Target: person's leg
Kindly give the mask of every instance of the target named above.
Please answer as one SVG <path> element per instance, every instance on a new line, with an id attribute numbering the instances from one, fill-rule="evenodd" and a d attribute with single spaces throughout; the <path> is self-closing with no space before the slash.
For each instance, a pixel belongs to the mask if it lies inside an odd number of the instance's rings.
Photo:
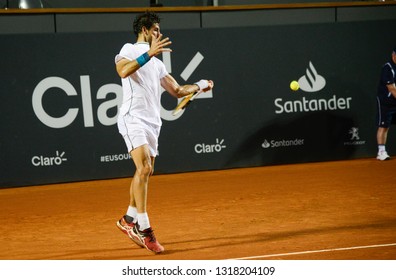
<path id="1" fill-rule="evenodd" d="M 149 177 L 153 174 L 155 158 L 150 155 L 149 146 L 146 144 L 137 148 L 131 152 L 132 158 L 135 164 L 136 170 L 131 187 L 131 196 L 130 203 L 135 203 L 130 206 L 136 205 L 137 213 L 137 225 L 133 229 L 133 234 L 138 237 L 143 245 L 149 250 L 155 253 L 160 253 L 164 251 L 163 247 L 156 239 L 150 224 L 149 218 L 147 212 L 147 197 Z"/>
<path id="2" fill-rule="evenodd" d="M 125 217 L 125 220 L 129 223 L 136 223 L 137 221 L 137 212 L 136 203 L 134 198 L 133 189 L 133 178 L 131 181 L 130 188 L 130 192 L 129 190 L 130 196 L 130 203 L 127 210 Z"/>
<path id="3" fill-rule="evenodd" d="M 389 128 L 392 121 L 392 115 L 394 114 L 395 110 L 388 106 L 384 105 L 382 100 L 381 99 L 377 97 L 377 104 L 376 121 L 378 129 L 377 130 L 377 136 L 376 134 L 378 148 L 377 159 L 380 160 L 386 160 L 390 158 L 386 150 L 386 145 Z"/>
<path id="4" fill-rule="evenodd" d="M 390 158 L 386 151 L 386 144 L 389 128 L 383 127 L 378 127 L 377 134 L 377 138 L 378 150 L 377 159 L 380 160 L 386 160 Z"/>
<path id="5" fill-rule="evenodd" d="M 134 192 L 134 188 L 136 173 L 133 179 L 132 177 L 132 179 L 131 184 L 129 190 L 129 198 L 130 196 L 129 202 L 129 206 L 127 212 L 125 216 L 125 220 L 129 223 L 136 223 L 137 221 L 137 217 L 138 209 L 137 211 L 135 196 Z M 149 176 L 153 175 L 154 171 L 154 167 L 155 157 L 150 156 L 151 166 L 151 171 L 149 175 Z M 139 162 L 141 162 L 140 157 L 140 155 L 136 155 L 138 156 L 135 156 Z M 131 152 L 131 156 L 133 160 L 133 158 L 132 151 Z M 136 171 L 137 173 L 137 169 L 136 167 Z M 147 205 L 147 200 L 146 203 Z"/>
<path id="6" fill-rule="evenodd" d="M 135 165 L 136 169 L 131 185 L 130 190 L 130 206 L 137 208 L 137 213 L 146 213 L 147 207 L 147 193 L 148 187 L 149 177 L 152 173 L 152 159 L 150 155 L 148 146 L 149 145 L 145 144 L 131 151 L 131 155 Z"/>
<path id="7" fill-rule="evenodd" d="M 130 185 L 130 202 L 126 214 L 116 223 L 119 229 L 129 236 L 129 238 L 140 246 L 145 246 L 138 236 L 133 231 L 133 229 L 138 222 L 145 228 L 150 227 L 148 216 L 146 211 L 148 182 L 149 177 L 152 173 L 152 166 L 153 160 L 149 153 L 148 145 L 145 144 L 133 150 L 130 153 L 135 165 L 136 169 L 135 173 Z"/>
<path id="8" fill-rule="evenodd" d="M 134 234 L 133 229 L 136 225 L 137 221 L 137 210 L 133 192 L 133 180 L 134 182 L 133 178 L 130 185 L 130 204 L 128 207 L 126 214 L 119 220 L 118 220 L 116 224 L 119 229 L 123 232 L 134 242 L 141 247 L 145 247 L 138 236 Z"/>
<path id="9" fill-rule="evenodd" d="M 377 144 L 380 145 L 386 145 L 387 137 L 389 129 L 389 128 L 382 127 L 378 127 L 377 134 Z"/>

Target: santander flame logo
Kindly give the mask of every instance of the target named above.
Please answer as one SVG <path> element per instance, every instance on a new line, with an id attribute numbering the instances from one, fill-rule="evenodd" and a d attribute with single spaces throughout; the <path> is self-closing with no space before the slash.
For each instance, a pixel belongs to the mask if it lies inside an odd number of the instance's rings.
<path id="1" fill-rule="evenodd" d="M 326 81 L 323 76 L 319 75 L 311 61 L 310 60 L 309 65 L 309 66 L 306 70 L 306 74 L 299 79 L 298 82 L 300 86 L 300 89 L 306 92 L 315 92 L 319 91 L 325 87 L 326 83 Z"/>

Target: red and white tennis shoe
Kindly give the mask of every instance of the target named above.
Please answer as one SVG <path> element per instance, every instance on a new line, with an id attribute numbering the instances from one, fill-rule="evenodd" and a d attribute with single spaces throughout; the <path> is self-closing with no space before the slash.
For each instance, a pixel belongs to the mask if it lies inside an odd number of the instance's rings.
<path id="1" fill-rule="evenodd" d="M 145 247 L 143 243 L 141 242 L 139 237 L 134 233 L 133 228 L 137 227 L 135 223 L 127 223 L 125 219 L 125 217 L 122 217 L 116 224 L 119 229 L 124 233 L 133 241 L 138 245 L 141 247 Z"/>
<path id="2" fill-rule="evenodd" d="M 138 229 L 138 225 L 135 225 L 135 227 L 133 227 L 133 231 L 134 235 L 138 236 L 139 240 L 143 244 L 145 248 L 157 254 L 162 252 L 164 251 L 164 247 L 157 241 L 153 231 L 151 227 L 141 231 Z"/>

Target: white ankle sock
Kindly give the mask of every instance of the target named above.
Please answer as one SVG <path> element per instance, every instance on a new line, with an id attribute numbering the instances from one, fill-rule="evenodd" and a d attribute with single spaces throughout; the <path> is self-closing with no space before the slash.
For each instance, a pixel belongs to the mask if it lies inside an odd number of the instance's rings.
<path id="1" fill-rule="evenodd" d="M 385 147 L 385 145 L 378 145 L 378 151 L 379 153 L 386 150 Z"/>
<path id="2" fill-rule="evenodd" d="M 150 226 L 149 218 L 147 213 L 137 213 L 137 222 L 139 226 L 139 230 L 143 230 L 149 228 Z"/>
<path id="3" fill-rule="evenodd" d="M 135 207 L 129 206 L 127 210 L 127 211 L 126 215 L 133 218 L 133 223 L 136 223 L 137 219 L 137 208 Z"/>

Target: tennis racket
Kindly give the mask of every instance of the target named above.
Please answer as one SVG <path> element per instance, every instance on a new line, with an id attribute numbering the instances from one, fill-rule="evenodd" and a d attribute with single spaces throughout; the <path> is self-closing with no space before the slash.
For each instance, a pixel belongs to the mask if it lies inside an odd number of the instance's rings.
<path id="1" fill-rule="evenodd" d="M 199 91 L 192 93 L 186 96 L 176 107 L 173 111 L 172 114 L 174 116 L 178 114 L 186 108 L 202 91 Z"/>

